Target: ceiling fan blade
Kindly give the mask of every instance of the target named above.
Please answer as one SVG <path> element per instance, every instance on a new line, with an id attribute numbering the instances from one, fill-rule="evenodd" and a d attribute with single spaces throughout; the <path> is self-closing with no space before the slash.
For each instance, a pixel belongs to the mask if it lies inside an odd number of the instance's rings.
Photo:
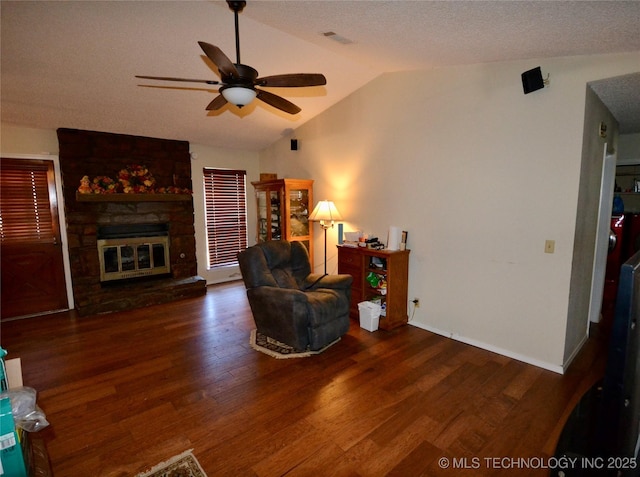
<path id="1" fill-rule="evenodd" d="M 267 87 L 295 87 L 318 86 L 325 85 L 327 82 L 325 76 L 320 74 L 297 73 L 299 74 L 285 74 L 262 77 L 256 80 L 256 85 Z"/>
<path id="2" fill-rule="evenodd" d="M 227 104 L 227 100 L 220 94 L 210 102 L 208 106 L 207 105 L 206 110 L 217 110 L 221 108 L 226 104 Z"/>
<path id="3" fill-rule="evenodd" d="M 285 99 L 281 97 L 263 90 L 257 90 L 257 98 L 274 107 L 290 114 L 295 114 L 301 111 L 301 108 Z"/>
<path id="4" fill-rule="evenodd" d="M 169 81 L 192 82 L 211 84 L 213 85 L 222 84 L 218 81 L 212 80 L 188 79 L 184 78 L 166 77 L 147 76 L 135 75 L 136 78 L 156 80 Z"/>
<path id="5" fill-rule="evenodd" d="M 227 56 L 217 47 L 205 42 L 199 41 L 198 43 L 208 58 L 216 65 L 223 76 L 227 76 L 238 77 L 239 75 L 235 66 Z"/>

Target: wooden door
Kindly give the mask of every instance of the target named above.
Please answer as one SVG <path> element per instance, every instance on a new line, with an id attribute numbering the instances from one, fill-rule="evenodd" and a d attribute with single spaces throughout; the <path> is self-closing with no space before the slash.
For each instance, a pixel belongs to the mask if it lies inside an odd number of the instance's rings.
<path id="1" fill-rule="evenodd" d="M 0 318 L 4 319 L 64 309 L 68 308 L 60 234 L 53 162 L 46 160 L 30 160 L 2 158 L 0 164 L 0 276 L 1 299 Z"/>

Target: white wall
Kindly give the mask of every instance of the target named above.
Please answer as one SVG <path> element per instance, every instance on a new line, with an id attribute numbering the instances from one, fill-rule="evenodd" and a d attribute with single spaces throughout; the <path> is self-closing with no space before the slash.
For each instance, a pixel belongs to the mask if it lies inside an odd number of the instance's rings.
<path id="1" fill-rule="evenodd" d="M 4 154 L 30 154 L 53 155 L 57 156 L 59 153 L 59 146 L 56 131 L 24 127 L 2 122 L 0 125 L 0 151 Z"/>
<path id="2" fill-rule="evenodd" d="M 409 231 L 410 264 L 409 299 L 420 297 L 421 307 L 415 310 L 412 324 L 557 371 L 563 371 L 568 304 L 581 159 L 586 82 L 638 71 L 640 53 L 509 62 L 383 75 L 295 131 L 300 151 L 290 151 L 287 137 L 261 154 L 261 172 L 277 172 L 280 177 L 314 178 L 314 198 L 334 200 L 345 220 L 345 230 L 361 229 L 384 238 L 390 224 Z M 550 76 L 550 87 L 524 96 L 519 74 L 538 65 Z M 329 232 L 329 270 L 335 271 L 335 233 Z M 316 226 L 316 264 L 322 264 L 321 234 Z M 545 239 L 555 240 L 555 254 L 544 254 Z"/>
<path id="3" fill-rule="evenodd" d="M 640 164 L 640 132 L 635 134 L 626 134 L 620 135 L 618 146 L 618 165 L 631 164 Z"/>

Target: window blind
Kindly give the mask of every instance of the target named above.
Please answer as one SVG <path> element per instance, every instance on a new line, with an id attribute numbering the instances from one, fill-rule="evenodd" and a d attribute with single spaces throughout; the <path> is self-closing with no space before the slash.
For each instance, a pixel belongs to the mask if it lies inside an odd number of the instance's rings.
<path id="1" fill-rule="evenodd" d="M 205 212 L 209 268 L 237 265 L 237 253 L 247 247 L 246 179 L 246 171 L 236 170 L 203 168 L 205 200 Z"/>
<path id="2" fill-rule="evenodd" d="M 14 243 L 55 242 L 55 224 L 52 216 L 48 176 L 53 174 L 53 167 L 51 161 L 14 160 L 3 158 L 0 165 L 0 239 L 4 244 Z"/>

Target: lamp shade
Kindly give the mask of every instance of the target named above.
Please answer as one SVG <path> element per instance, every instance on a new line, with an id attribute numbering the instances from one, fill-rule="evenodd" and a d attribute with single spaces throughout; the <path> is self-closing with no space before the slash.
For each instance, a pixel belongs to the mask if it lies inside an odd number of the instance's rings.
<path id="1" fill-rule="evenodd" d="M 250 103 L 256 98 L 257 92 L 253 89 L 244 87 L 240 87 L 232 86 L 233 87 L 222 88 L 221 91 L 222 96 L 229 102 L 239 107 L 243 107 Z"/>
<path id="2" fill-rule="evenodd" d="M 343 220 L 340 214 L 332 201 L 324 200 L 318 202 L 316 206 L 312 212 L 309 216 L 308 219 L 312 221 L 331 222 L 338 220 Z"/>

